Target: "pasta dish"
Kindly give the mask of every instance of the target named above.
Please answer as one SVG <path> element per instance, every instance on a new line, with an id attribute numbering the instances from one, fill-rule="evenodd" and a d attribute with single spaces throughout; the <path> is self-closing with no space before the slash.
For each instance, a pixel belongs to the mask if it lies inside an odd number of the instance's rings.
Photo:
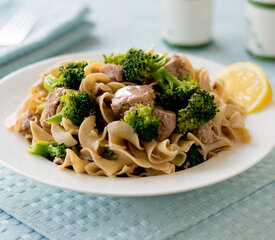
<path id="1" fill-rule="evenodd" d="M 180 54 L 169 55 L 163 52 L 156 52 L 154 48 L 147 50 L 132 48 L 124 53 L 118 54 L 103 55 L 103 61 L 95 59 L 73 59 L 58 63 L 40 75 L 39 79 L 30 89 L 27 97 L 17 110 L 7 121 L 8 128 L 23 135 L 30 142 L 29 153 L 41 155 L 56 164 L 61 169 L 72 169 L 77 173 L 85 173 L 96 176 L 121 177 L 133 177 L 150 176 L 174 173 L 200 164 L 224 150 L 230 149 L 235 142 L 249 142 L 251 137 L 244 123 L 243 117 L 245 110 L 235 102 L 231 96 L 225 93 L 225 83 L 220 78 L 210 82 L 208 71 L 204 68 L 195 69 L 186 57 Z"/>

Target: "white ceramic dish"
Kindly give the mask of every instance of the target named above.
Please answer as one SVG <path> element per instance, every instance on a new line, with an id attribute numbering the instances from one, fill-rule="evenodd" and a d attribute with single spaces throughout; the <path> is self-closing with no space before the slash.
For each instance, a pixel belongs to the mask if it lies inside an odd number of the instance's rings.
<path id="1" fill-rule="evenodd" d="M 214 157 L 204 163 L 192 168 L 172 174 L 143 178 L 117 178 L 95 177 L 84 174 L 77 174 L 71 170 L 65 171 L 58 170 L 58 166 L 42 157 L 31 155 L 27 153 L 28 143 L 23 137 L 5 128 L 4 123 L 6 118 L 18 107 L 20 103 L 25 97 L 30 87 L 37 79 L 39 74 L 49 67 L 61 60 L 74 58 L 101 59 L 101 53 L 88 52 L 60 56 L 36 63 L 28 66 L 10 74 L 0 81 L 0 144 L 1 148 L 0 153 L 0 161 L 2 165 L 12 170 L 36 181 L 56 187 L 80 192 L 96 194 L 120 196 L 148 196 L 168 194 L 186 191 L 199 188 L 216 183 L 232 177 L 244 171 L 254 165 L 262 159 L 271 151 L 275 144 L 275 130 L 274 126 L 275 112 L 275 104 L 271 103 L 269 106 L 258 112 L 250 115 L 245 118 L 245 122 L 252 135 L 253 139 L 251 143 L 235 145 L 232 150 L 221 152 L 218 157 Z M 224 67 L 223 65 L 194 56 L 188 56 L 191 62 L 196 68 L 204 66 L 209 70 L 212 78 Z"/>

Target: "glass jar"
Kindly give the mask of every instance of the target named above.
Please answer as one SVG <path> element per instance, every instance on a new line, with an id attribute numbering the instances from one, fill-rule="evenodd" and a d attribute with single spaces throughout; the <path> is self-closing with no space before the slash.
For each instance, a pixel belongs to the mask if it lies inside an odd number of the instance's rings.
<path id="1" fill-rule="evenodd" d="M 211 27 L 212 5 L 212 0 L 163 0 L 164 25 L 163 26 L 163 39 L 168 43 L 174 45 L 185 47 L 198 47 L 206 45 L 211 42 Z"/>
<path id="2" fill-rule="evenodd" d="M 255 57 L 259 57 L 261 58 L 275 60 L 275 0 L 248 0 L 246 7 L 246 46 L 248 53 Z"/>

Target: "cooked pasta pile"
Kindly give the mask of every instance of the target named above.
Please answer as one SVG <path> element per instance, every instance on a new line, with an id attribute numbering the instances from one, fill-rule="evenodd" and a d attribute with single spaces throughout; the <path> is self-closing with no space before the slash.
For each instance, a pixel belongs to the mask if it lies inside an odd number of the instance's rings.
<path id="1" fill-rule="evenodd" d="M 216 80 L 210 83 L 208 71 L 204 68 L 195 69 L 184 55 L 169 56 L 165 53 L 156 53 L 153 48 L 145 54 L 164 56 L 167 60 L 165 67 L 173 75 L 179 79 L 186 77 L 194 79 L 201 89 L 214 96 L 214 102 L 217 110 L 212 119 L 195 129 L 186 132 L 178 131 L 179 113 L 170 109 L 165 109 L 158 105 L 162 92 L 158 82 L 151 76 L 140 81 L 128 81 L 122 71 L 127 68 L 124 59 L 124 65 L 109 63 L 107 56 L 104 63 L 100 61 L 70 60 L 56 65 L 41 75 L 39 81 L 31 87 L 27 98 L 9 119 L 8 124 L 9 128 L 24 135 L 33 145 L 38 142 L 51 142 L 55 146 L 63 146 L 65 150 L 65 155 L 52 154 L 44 155 L 58 165 L 61 169 L 70 168 L 79 173 L 86 173 L 90 175 L 114 177 L 119 176 L 128 177 L 149 176 L 173 173 L 193 166 L 207 160 L 223 150 L 231 148 L 234 142 L 249 142 L 251 137 L 243 121 L 244 110 L 235 104 L 230 97 L 224 95 L 224 86 L 222 81 Z M 50 123 L 47 119 L 62 111 L 64 107 L 63 96 L 75 90 L 85 91 L 95 102 L 95 111 L 88 112 L 79 125 L 73 123 L 69 117 L 63 116 L 59 123 Z M 155 115 L 157 131 L 156 136 L 149 141 L 142 140 L 139 134 L 139 129 L 135 129 L 125 120 L 124 116 L 131 111 L 137 110 L 138 106 L 148 107 L 150 115 Z M 56 85 L 52 92 L 45 88 L 45 79 L 55 79 L 60 78 L 61 71 L 59 67 L 66 68 L 71 62 L 86 62 L 83 77 L 79 83 L 79 89 L 69 89 L 65 86 Z M 189 155 L 191 149 L 196 154 Z M 118 102 L 124 98 L 124 102 Z"/>

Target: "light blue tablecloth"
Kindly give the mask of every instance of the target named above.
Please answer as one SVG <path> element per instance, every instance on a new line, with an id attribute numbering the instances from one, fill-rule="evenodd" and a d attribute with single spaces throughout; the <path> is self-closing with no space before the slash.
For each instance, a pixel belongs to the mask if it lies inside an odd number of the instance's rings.
<path id="1" fill-rule="evenodd" d="M 254 167 L 242 174 L 224 182 L 206 188 L 184 193 L 168 196 L 145 198 L 113 198 L 75 193 L 54 188 L 30 181 L 0 166 L 0 206 L 4 211 L 0 212 L 0 239 L 113 239 L 274 239 L 275 234 L 274 213 L 275 204 L 274 197 L 274 170 L 275 150 L 268 157 Z M 91 34 L 87 39 L 61 51 L 65 53 L 86 50 L 120 49 L 124 50 L 133 46 L 141 48 L 147 48 L 156 43 L 158 50 L 185 52 L 200 56 L 226 64 L 238 61 L 252 61 L 260 65 L 266 71 L 274 90 L 275 86 L 275 62 L 267 62 L 250 58 L 244 50 L 245 23 L 244 10 L 244 1 L 234 0 L 216 0 L 214 6 L 213 33 L 213 43 L 206 48 L 189 50 L 171 49 L 161 41 L 161 1 L 154 0 L 148 1 L 103 0 L 89 1 L 80 1 L 93 9 L 90 18 L 96 25 Z M 16 60 L 12 68 L 26 64 L 24 57 Z M 8 68 L 2 67 L 0 71 L 0 75 L 9 72 Z M 31 53 L 25 58 L 32 62 Z M 67 5 L 72 1 L 66 1 Z"/>

